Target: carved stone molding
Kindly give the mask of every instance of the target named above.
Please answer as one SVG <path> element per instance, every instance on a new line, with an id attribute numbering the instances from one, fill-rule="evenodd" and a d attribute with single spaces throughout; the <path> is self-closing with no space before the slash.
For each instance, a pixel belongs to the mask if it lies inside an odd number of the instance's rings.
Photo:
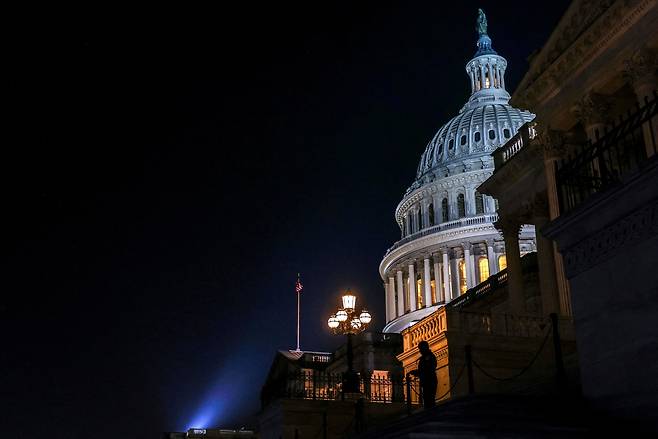
<path id="1" fill-rule="evenodd" d="M 517 235 L 521 230 L 521 223 L 518 218 L 508 217 L 501 217 L 494 225 L 496 229 L 500 230 L 503 235 L 512 234 L 516 233 Z"/>
<path id="2" fill-rule="evenodd" d="M 596 93 L 590 91 L 584 95 L 581 99 L 572 106 L 571 111 L 586 127 L 590 125 L 599 124 L 604 124 L 609 122 L 609 117 L 611 106 L 609 100 L 606 96 Z"/>
<path id="3" fill-rule="evenodd" d="M 619 248 L 639 242 L 651 236 L 658 234 L 658 200 L 654 200 L 653 203 L 631 214 L 619 221 L 595 233 L 567 249 L 562 250 L 567 276 L 571 278 L 613 256 Z"/>
<path id="4" fill-rule="evenodd" d="M 658 66 L 658 56 L 655 50 L 644 48 L 635 53 L 632 57 L 624 62 L 624 69 L 623 73 L 625 78 L 634 86 L 642 85 L 649 82 L 655 85 L 656 81 Z"/>
<path id="5" fill-rule="evenodd" d="M 540 145 L 544 153 L 544 158 L 547 160 L 553 160 L 561 158 L 565 156 L 568 150 L 567 140 L 568 136 L 564 131 L 555 130 L 550 128 L 550 126 L 546 126 L 538 123 L 536 126 L 536 135 L 533 143 Z"/>
<path id="6" fill-rule="evenodd" d="M 616 36 L 630 28 L 648 12 L 655 4 L 655 0 L 598 0 L 584 0 L 574 2 L 550 37 L 549 41 L 537 56 L 532 60 L 530 69 L 520 84 L 514 97 L 514 102 L 517 106 L 522 101 L 524 108 L 534 108 L 573 74 L 594 60 Z"/>

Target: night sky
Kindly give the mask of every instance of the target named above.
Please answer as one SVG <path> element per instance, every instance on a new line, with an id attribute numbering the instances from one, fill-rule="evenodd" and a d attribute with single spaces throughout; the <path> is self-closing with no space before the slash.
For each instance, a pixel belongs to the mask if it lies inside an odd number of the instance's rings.
<path id="1" fill-rule="evenodd" d="M 6 84 L 10 92 L 8 126 L 14 138 L 3 145 L 5 240 L 4 288 L 0 305 L 2 354 L 0 431 L 9 438 L 155 438 L 162 432 L 198 427 L 255 425 L 259 391 L 276 350 L 295 348 L 295 273 L 302 273 L 302 349 L 332 351 L 343 341 L 326 331 L 326 321 L 344 289 L 350 286 L 373 314 L 375 331 L 384 324 L 384 292 L 377 267 L 386 249 L 400 238 L 393 211 L 413 179 L 422 150 L 437 130 L 460 109 L 470 92 L 464 65 L 475 53 L 477 7 L 486 10 L 493 47 L 509 61 L 506 82 L 511 92 L 527 69 L 527 56 L 541 47 L 569 3 L 564 2 L 410 2 L 242 3 L 229 9 L 192 9 L 40 11 L 6 41 L 14 75 Z"/>

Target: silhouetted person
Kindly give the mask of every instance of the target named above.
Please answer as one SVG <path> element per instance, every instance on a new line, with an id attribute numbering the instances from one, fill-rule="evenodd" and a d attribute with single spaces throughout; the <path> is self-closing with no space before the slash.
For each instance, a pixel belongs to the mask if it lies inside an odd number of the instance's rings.
<path id="1" fill-rule="evenodd" d="M 418 369 L 411 371 L 410 374 L 418 377 L 420 381 L 420 385 L 422 389 L 423 401 L 424 408 L 434 407 L 435 403 L 435 399 L 438 381 L 435 372 L 437 364 L 435 355 L 430 351 L 429 344 L 425 341 L 420 341 L 418 346 L 421 356 L 418 362 Z"/>

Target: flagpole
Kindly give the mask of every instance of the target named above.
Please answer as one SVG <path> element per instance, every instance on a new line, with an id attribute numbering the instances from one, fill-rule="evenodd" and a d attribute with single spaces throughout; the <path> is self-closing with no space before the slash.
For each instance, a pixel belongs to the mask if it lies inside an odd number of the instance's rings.
<path id="1" fill-rule="evenodd" d="M 298 272 L 298 277 L 296 285 L 297 299 L 297 344 L 296 351 L 299 352 L 300 350 L 300 302 L 301 290 L 300 285 L 301 287 L 300 279 L 300 275 Z"/>
<path id="2" fill-rule="evenodd" d="M 297 346 L 296 350 L 300 352 L 300 292 L 298 292 L 297 295 Z"/>

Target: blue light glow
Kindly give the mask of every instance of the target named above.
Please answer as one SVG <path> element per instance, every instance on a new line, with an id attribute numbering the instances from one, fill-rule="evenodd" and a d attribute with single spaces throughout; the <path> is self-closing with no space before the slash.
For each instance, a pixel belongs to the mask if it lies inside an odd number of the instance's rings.
<path id="1" fill-rule="evenodd" d="M 240 389 L 244 384 L 242 379 L 236 379 L 237 373 L 225 373 L 206 393 L 200 405 L 191 420 L 186 426 L 186 430 L 193 428 L 208 428 L 219 427 L 219 422 L 224 421 L 229 415 L 227 408 L 233 409 L 236 407 L 229 405 L 232 401 L 234 406 L 240 394 Z M 226 378 L 231 375 L 233 379 Z"/>

